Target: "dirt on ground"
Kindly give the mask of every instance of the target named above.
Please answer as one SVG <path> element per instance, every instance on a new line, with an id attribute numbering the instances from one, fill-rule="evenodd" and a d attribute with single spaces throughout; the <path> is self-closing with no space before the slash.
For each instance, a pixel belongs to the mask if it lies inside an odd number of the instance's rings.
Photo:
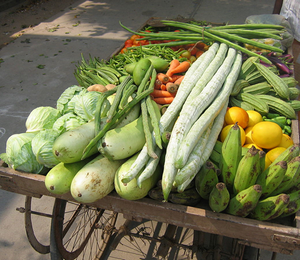
<path id="1" fill-rule="evenodd" d="M 25 1 L 24 3 L 4 11 L 0 12 L 0 49 L 8 44 L 15 39 L 19 37 L 30 28 L 35 26 L 42 22 L 63 11 L 70 7 L 77 0 L 32 0 L 30 1 Z"/>

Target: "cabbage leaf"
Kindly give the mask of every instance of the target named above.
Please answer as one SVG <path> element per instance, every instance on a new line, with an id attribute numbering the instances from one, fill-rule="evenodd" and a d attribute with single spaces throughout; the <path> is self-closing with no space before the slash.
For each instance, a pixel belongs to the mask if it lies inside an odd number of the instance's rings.
<path id="1" fill-rule="evenodd" d="M 46 129 L 52 129 L 54 123 L 61 115 L 61 113 L 56 109 L 52 107 L 48 106 L 40 106 L 42 107 L 38 107 L 31 111 L 31 112 L 27 118 L 26 123 L 26 132 L 37 132 Z"/>

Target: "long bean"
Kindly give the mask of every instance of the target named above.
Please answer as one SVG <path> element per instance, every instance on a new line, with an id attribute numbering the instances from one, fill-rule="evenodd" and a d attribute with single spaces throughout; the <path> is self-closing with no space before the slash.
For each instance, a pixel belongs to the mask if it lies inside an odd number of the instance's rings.
<path id="1" fill-rule="evenodd" d="M 127 85 L 131 85 L 133 82 L 133 78 L 132 80 L 131 76 L 127 76 L 123 82 L 119 85 L 117 91 L 116 90 L 116 95 L 112 104 L 109 111 L 108 110 L 107 118 L 107 122 L 109 122 L 113 119 L 112 118 L 116 112 L 120 101 L 122 96 L 123 90 L 126 86 Z"/>
<path id="2" fill-rule="evenodd" d="M 149 125 L 149 121 L 148 112 L 145 99 L 144 98 L 141 102 L 142 120 L 143 124 L 143 128 L 145 136 L 146 141 L 147 149 L 149 156 L 155 159 L 159 158 L 158 157 L 155 153 L 153 143 L 151 131 Z"/>
<path id="3" fill-rule="evenodd" d="M 116 121 L 124 115 L 128 114 L 131 108 L 141 101 L 142 99 L 146 97 L 152 93 L 153 89 L 149 88 L 148 89 L 144 91 L 138 95 L 131 101 L 125 105 L 124 109 L 120 110 L 112 117 L 111 121 L 107 122 L 97 135 L 91 140 L 84 150 L 83 153 L 82 159 L 85 159 L 89 152 L 98 142 L 105 134 L 108 130 L 110 130 L 112 126 L 116 123 Z"/>
<path id="4" fill-rule="evenodd" d="M 133 84 L 126 86 L 126 89 L 124 89 L 123 94 L 119 103 L 119 109 L 123 109 L 126 104 L 127 104 L 130 97 L 136 92 L 137 88 L 137 86 Z"/>
<path id="5" fill-rule="evenodd" d="M 99 98 L 97 101 L 95 113 L 95 122 L 94 120 L 95 126 L 95 135 L 97 135 L 101 128 L 101 119 L 102 111 L 105 101 L 107 101 L 107 97 L 113 94 L 117 91 L 118 87 L 117 85 L 116 87 L 103 93 L 101 93 Z"/>
<path id="6" fill-rule="evenodd" d="M 154 109 L 154 105 L 152 102 L 151 98 L 148 96 L 146 99 L 147 110 L 148 110 L 150 116 L 151 122 L 152 125 L 155 138 L 155 142 L 160 149 L 162 149 L 162 145 L 161 134 L 159 127 L 159 118 L 157 118 L 157 115 Z"/>

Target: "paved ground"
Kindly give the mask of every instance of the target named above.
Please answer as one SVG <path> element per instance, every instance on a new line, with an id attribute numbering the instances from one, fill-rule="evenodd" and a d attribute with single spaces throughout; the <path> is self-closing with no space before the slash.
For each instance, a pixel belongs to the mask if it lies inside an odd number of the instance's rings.
<path id="1" fill-rule="evenodd" d="M 0 112 L 0 153 L 5 152 L 5 144 L 8 137 L 13 134 L 25 131 L 25 121 L 31 110 L 39 106 L 55 106 L 56 101 L 64 89 L 76 83 L 73 74 L 76 64 L 80 59 L 81 52 L 85 58 L 89 55 L 106 59 L 120 46 L 129 35 L 119 25 L 119 21 L 133 29 L 138 29 L 149 17 L 174 18 L 180 15 L 184 17 L 216 22 L 243 23 L 248 15 L 272 13 L 273 1 L 265 0 L 201 0 L 197 1 L 187 0 L 183 3 L 178 1 L 160 0 L 145 1 L 129 0 L 92 1 L 73 1 L 69 0 L 63 8 L 56 8 L 56 12 L 51 13 L 50 8 L 43 19 L 36 19 L 36 22 L 29 23 L 18 20 L 19 26 L 32 24 L 33 26 L 21 32 L 15 29 L 11 31 L 22 36 L 15 39 L 9 37 L 4 39 L 1 33 L 1 44 L 7 43 L 0 51 L 0 89 L 1 93 Z M 23 215 L 17 212 L 16 208 L 24 205 L 24 197 L 0 190 L 0 259 L 6 260 L 25 259 L 38 260 L 50 259 L 49 255 L 44 256 L 37 253 L 30 247 L 25 234 Z M 47 244 L 49 239 L 49 225 L 43 220 L 34 222 L 37 226 L 38 234 Z M 53 202 L 51 198 L 43 198 L 35 203 L 41 212 L 51 212 Z M 299 259 L 300 255 L 296 252 L 293 256 L 279 255 L 276 259 L 283 260 Z M 271 259 L 271 252 L 261 251 L 259 260 Z M 48 4 L 53 6 L 59 1 L 49 0 Z M 34 14 L 28 15 L 33 18 Z M 1 20 L 1 25 L 5 24 Z"/>

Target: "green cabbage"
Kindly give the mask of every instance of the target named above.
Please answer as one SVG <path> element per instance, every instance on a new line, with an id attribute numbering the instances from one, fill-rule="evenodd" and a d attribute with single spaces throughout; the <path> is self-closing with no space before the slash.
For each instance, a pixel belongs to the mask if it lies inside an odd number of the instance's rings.
<path id="1" fill-rule="evenodd" d="M 34 133 L 21 133 L 19 134 L 14 134 L 9 137 L 6 144 L 6 153 L 1 154 L 0 156 L 3 161 L 8 164 L 9 167 L 16 170 L 33 173 L 40 173 L 45 167 L 37 161 L 35 156 L 32 150 L 31 143 L 36 134 Z"/>
<path id="2" fill-rule="evenodd" d="M 46 129 L 52 129 L 54 123 L 61 115 L 59 111 L 59 110 L 49 106 L 40 106 L 42 107 L 38 107 L 33 110 L 32 111 L 27 118 L 26 123 L 26 132 L 37 132 Z"/>
<path id="3" fill-rule="evenodd" d="M 70 102 L 74 96 L 83 94 L 87 92 L 88 91 L 84 88 L 76 85 L 73 85 L 65 90 L 60 96 L 57 101 L 57 105 L 56 106 L 58 110 L 59 110 L 61 114 L 65 114 L 69 112 L 73 112 L 74 108 L 74 103 L 72 102 Z"/>
<path id="4" fill-rule="evenodd" d="M 90 121 L 94 119 L 96 108 L 97 102 L 100 96 L 100 93 L 96 91 L 89 91 L 91 92 L 87 92 L 82 95 L 77 95 L 71 100 L 73 101 L 75 105 L 74 109 L 74 113 L 81 117 L 82 118 L 87 121 Z"/>
<path id="5" fill-rule="evenodd" d="M 62 133 L 78 127 L 79 126 L 85 123 L 86 123 L 86 121 L 80 117 L 71 112 L 70 112 L 68 113 L 67 113 L 58 118 L 53 125 L 53 129 Z"/>
<path id="6" fill-rule="evenodd" d="M 54 156 L 52 149 L 53 144 L 56 139 L 60 134 L 60 132 L 52 129 L 48 129 L 41 131 L 34 136 L 31 143 L 33 153 L 36 157 L 36 160 L 41 164 L 48 168 L 51 168 L 61 162 Z"/>

